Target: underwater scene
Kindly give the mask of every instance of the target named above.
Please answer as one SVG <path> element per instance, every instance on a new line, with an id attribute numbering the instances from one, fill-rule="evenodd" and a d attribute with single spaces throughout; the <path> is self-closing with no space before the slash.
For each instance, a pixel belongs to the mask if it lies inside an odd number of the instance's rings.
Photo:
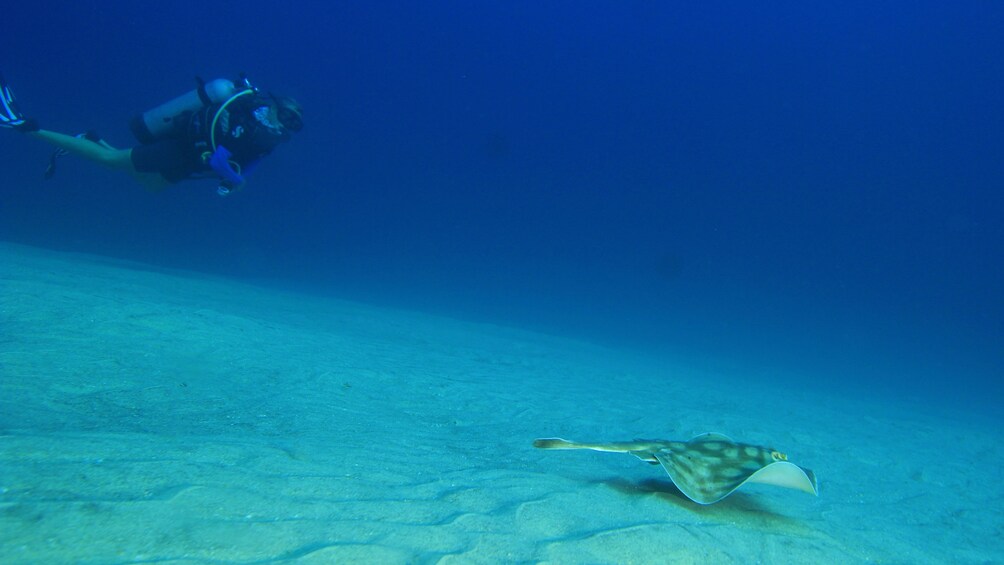
<path id="1" fill-rule="evenodd" d="M 19 5 L 6 13 L 0 57 L 0 564 L 649 563 L 987 564 L 1004 562 L 1004 415 L 1004 221 L 1004 4 L 996 2 L 616 2 L 604 1 L 144 2 L 86 0 Z"/>

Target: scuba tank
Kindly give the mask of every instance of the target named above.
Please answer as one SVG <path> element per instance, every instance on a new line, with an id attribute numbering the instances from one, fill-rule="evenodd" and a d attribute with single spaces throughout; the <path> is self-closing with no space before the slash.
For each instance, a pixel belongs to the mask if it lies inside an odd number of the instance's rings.
<path id="1" fill-rule="evenodd" d="M 129 122 L 129 128 L 140 143 L 148 144 L 171 135 L 174 130 L 176 118 L 187 112 L 194 112 L 209 106 L 228 102 L 237 96 L 254 90 L 244 75 L 238 84 L 226 79 L 217 79 L 207 83 L 197 77 L 198 87 L 176 98 L 143 113 L 135 115 Z"/>

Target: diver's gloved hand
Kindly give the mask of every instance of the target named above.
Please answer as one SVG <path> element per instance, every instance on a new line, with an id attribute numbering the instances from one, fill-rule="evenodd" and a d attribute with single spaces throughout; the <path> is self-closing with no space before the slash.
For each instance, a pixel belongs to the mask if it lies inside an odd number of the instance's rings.
<path id="1" fill-rule="evenodd" d="M 245 183 L 245 179 L 237 172 L 233 168 L 230 163 L 231 152 L 220 144 L 209 159 L 209 164 L 212 169 L 223 178 L 225 182 L 235 187 L 239 187 Z"/>

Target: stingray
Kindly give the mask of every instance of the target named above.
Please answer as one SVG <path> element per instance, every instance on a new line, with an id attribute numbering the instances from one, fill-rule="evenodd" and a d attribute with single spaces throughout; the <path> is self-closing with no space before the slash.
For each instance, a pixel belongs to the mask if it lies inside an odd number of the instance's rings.
<path id="1" fill-rule="evenodd" d="M 605 452 L 629 453 L 648 463 L 662 465 L 677 488 L 692 501 L 705 505 L 720 501 L 746 483 L 761 483 L 799 490 L 818 496 L 817 482 L 813 471 L 788 462 L 786 455 L 771 448 L 736 442 L 724 435 L 715 433 L 704 433 L 686 442 L 662 440 L 636 440 L 629 442 L 599 443 L 580 443 L 558 438 L 535 439 L 534 446 L 543 449 L 586 449 Z"/>

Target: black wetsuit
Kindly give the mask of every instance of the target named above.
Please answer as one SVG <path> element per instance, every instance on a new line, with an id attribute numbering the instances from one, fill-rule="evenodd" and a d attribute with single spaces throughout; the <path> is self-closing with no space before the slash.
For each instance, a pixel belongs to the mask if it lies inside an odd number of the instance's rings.
<path id="1" fill-rule="evenodd" d="M 136 171 L 158 173 L 169 182 L 174 183 L 191 178 L 206 178 L 218 176 L 209 165 L 209 157 L 213 152 L 209 130 L 221 106 L 217 104 L 195 112 L 187 112 L 176 118 L 170 135 L 149 144 L 139 145 L 132 150 L 131 159 Z M 250 94 L 233 100 L 220 114 L 216 122 L 216 145 L 224 147 L 233 154 L 228 159 L 238 164 L 244 171 L 268 154 L 289 135 L 280 127 L 271 125 L 256 118 L 256 110 L 269 107 L 270 101 L 268 97 L 257 94 Z"/>

